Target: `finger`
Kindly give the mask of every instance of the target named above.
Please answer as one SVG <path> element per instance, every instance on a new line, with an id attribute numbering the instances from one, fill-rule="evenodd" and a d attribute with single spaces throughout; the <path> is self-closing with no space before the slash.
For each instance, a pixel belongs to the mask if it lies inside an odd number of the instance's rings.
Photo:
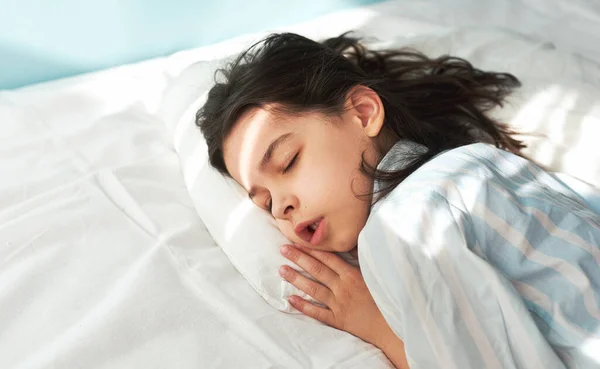
<path id="1" fill-rule="evenodd" d="M 333 294 L 331 290 L 325 286 L 309 279 L 298 272 L 287 266 L 282 266 L 279 270 L 281 276 L 287 280 L 287 281 L 312 297 L 328 306 L 333 302 Z"/>
<path id="2" fill-rule="evenodd" d="M 337 274 L 321 262 L 295 247 L 288 245 L 281 246 L 281 252 L 285 257 L 299 266 L 320 282 L 331 287 L 337 280 L 339 278 Z"/>
<path id="3" fill-rule="evenodd" d="M 288 300 L 292 306 L 304 314 L 312 318 L 331 326 L 335 326 L 335 321 L 334 316 L 332 311 L 326 308 L 320 307 L 313 304 L 297 296 L 291 296 Z"/>
<path id="4" fill-rule="evenodd" d="M 299 245 L 294 245 L 299 249 L 315 259 L 320 262 L 338 275 L 341 275 L 355 269 L 357 268 L 347 262 L 335 253 L 331 252 L 316 250 L 312 249 Z"/>

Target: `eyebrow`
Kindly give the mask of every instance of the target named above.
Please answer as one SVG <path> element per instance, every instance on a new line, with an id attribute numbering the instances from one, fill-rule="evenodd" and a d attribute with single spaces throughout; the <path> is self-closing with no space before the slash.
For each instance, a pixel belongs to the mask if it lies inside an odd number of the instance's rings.
<path id="1" fill-rule="evenodd" d="M 259 171 L 264 171 L 265 168 L 269 163 L 275 150 L 286 141 L 293 137 L 294 133 L 289 132 L 280 136 L 276 139 L 271 142 L 264 154 L 260 162 L 258 167 Z M 252 187 L 249 192 L 249 196 L 251 200 L 255 195 L 255 191 Z"/>

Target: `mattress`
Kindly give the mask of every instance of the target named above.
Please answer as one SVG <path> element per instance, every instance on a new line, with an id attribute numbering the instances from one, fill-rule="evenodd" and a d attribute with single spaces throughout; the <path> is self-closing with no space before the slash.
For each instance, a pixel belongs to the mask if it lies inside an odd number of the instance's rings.
<path id="1" fill-rule="evenodd" d="M 304 316 L 280 313 L 264 302 L 238 273 L 204 227 L 193 207 L 182 178 L 180 164 L 158 113 L 162 95 L 171 77 L 192 63 L 231 54 L 258 35 L 248 35 L 219 44 L 104 71 L 0 93 L 0 323 L 0 368 L 392 368 L 381 351 L 353 336 L 321 324 Z M 353 28 L 380 38 L 432 33 L 459 25 L 464 26 L 510 29 L 533 38 L 540 37 L 593 63 L 600 63 L 600 36 L 600 9 L 590 1 L 493 1 L 485 2 L 460 0 L 436 2 L 411 0 L 385 3 L 338 12 L 283 29 L 307 34 L 316 38 L 335 35 Z"/>

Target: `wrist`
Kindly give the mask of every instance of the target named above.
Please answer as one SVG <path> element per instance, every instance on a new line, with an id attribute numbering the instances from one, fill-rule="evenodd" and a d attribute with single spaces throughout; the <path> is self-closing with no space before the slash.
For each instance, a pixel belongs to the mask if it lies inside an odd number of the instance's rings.
<path id="1" fill-rule="evenodd" d="M 392 330 L 386 323 L 378 335 L 375 340 L 374 345 L 383 351 L 387 351 L 395 349 L 400 346 L 404 347 L 403 342 Z"/>
<path id="2" fill-rule="evenodd" d="M 409 369 L 408 361 L 407 360 L 403 341 L 396 335 L 384 320 L 385 324 L 381 328 L 373 343 L 377 347 L 384 353 L 396 368 L 401 369 Z"/>
<path id="3" fill-rule="evenodd" d="M 370 343 L 382 350 L 384 346 L 388 346 L 390 341 L 392 341 L 395 335 L 391 328 L 381 313 L 372 323 L 371 326 L 372 327 L 371 332 L 372 334 L 369 340 L 364 340 Z"/>

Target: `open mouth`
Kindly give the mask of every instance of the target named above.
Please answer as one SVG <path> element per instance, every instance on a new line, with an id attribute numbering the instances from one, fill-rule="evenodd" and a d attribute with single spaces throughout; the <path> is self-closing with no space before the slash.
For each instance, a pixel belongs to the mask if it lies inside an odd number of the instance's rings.
<path id="1" fill-rule="evenodd" d="M 326 220 L 322 217 L 308 223 L 302 223 L 297 226 L 295 230 L 297 235 L 303 240 L 313 245 L 318 245 L 321 241 L 325 235 L 326 225 Z"/>
<path id="2" fill-rule="evenodd" d="M 318 226 L 321 220 L 318 220 L 311 224 L 307 227 L 310 232 L 314 233 Z"/>

